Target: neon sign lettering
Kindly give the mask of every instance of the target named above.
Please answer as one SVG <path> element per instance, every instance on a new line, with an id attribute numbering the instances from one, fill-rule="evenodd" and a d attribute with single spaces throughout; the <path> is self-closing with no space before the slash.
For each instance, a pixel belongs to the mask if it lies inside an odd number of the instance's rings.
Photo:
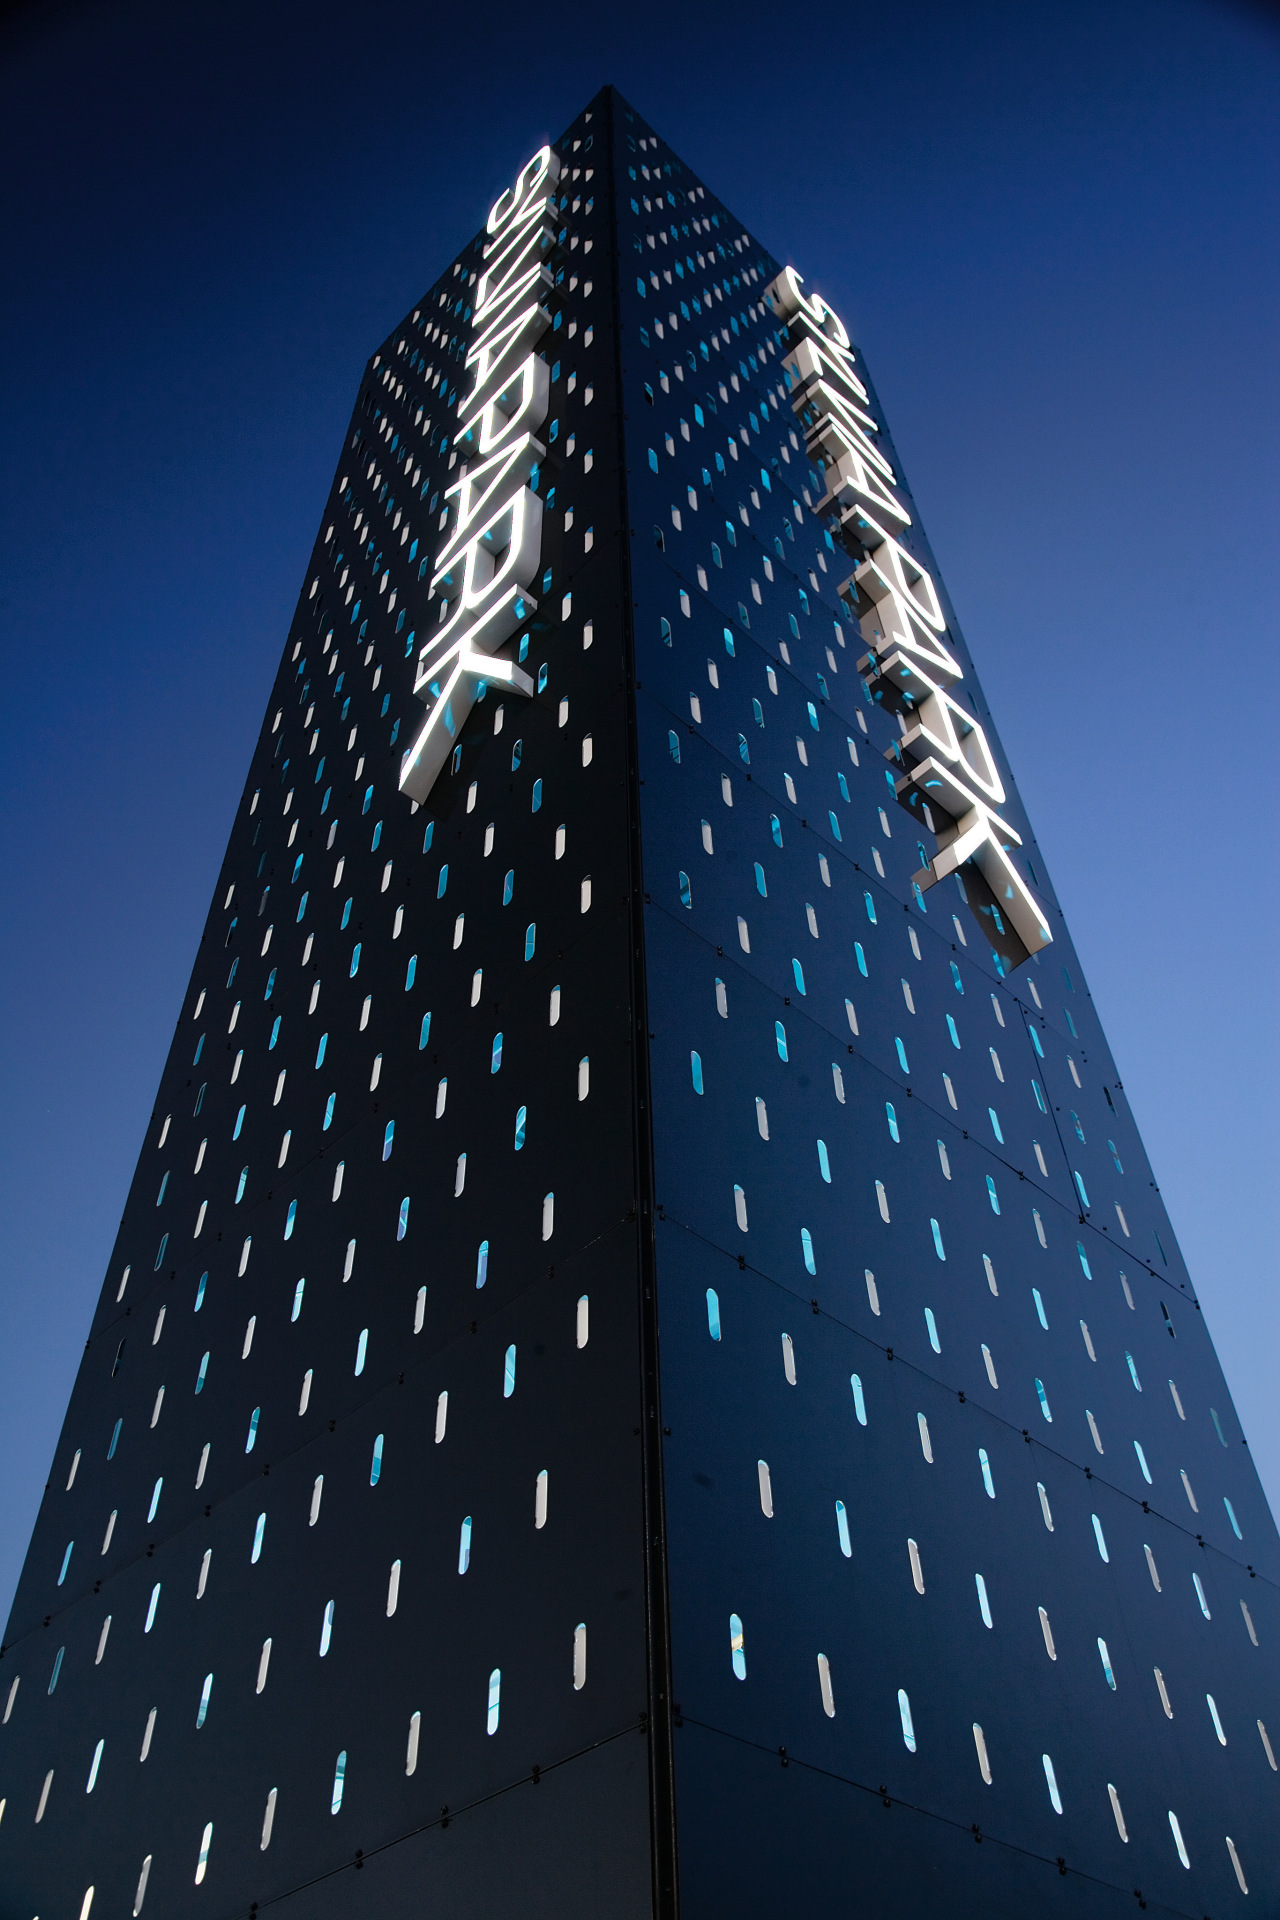
<path id="1" fill-rule="evenodd" d="M 554 188 L 560 172 L 559 158 L 546 146 L 530 160 L 489 211 L 467 365 L 473 372 L 473 390 L 461 400 L 454 444 L 458 477 L 445 491 L 450 526 L 433 564 L 430 599 L 439 599 L 438 630 L 420 649 L 413 692 L 427 705 L 427 717 L 401 762 L 399 789 L 414 800 L 424 801 L 453 748 L 483 680 L 531 697 L 534 681 L 501 650 L 539 605 L 531 590 L 542 559 L 542 501 L 528 483 L 546 450 L 536 436 L 549 410 L 549 372 L 535 348 L 552 321 L 541 300 L 552 279 L 543 259 L 554 242 Z"/>
<path id="2" fill-rule="evenodd" d="M 923 892 L 970 861 L 981 873 L 1001 914 L 1030 954 L 1052 943 L 1044 913 L 1009 856 L 1022 840 L 997 810 L 1006 802 L 1005 788 L 982 726 L 949 690 L 965 676 L 946 640 L 946 622 L 932 578 L 883 521 L 891 521 L 900 534 L 912 518 L 893 490 L 899 482 L 876 442 L 877 424 L 868 409 L 869 397 L 855 370 L 850 339 L 840 319 L 821 297 L 804 295 L 800 276 L 789 266 L 766 289 L 764 299 L 790 330 L 792 349 L 783 362 L 794 411 L 806 430 L 806 448 L 827 488 L 815 511 L 838 511 L 840 524 L 861 546 L 865 556 L 838 590 L 856 616 L 868 650 L 858 668 L 874 700 L 902 716 L 903 735 L 887 755 L 903 769 L 894 786 L 900 803 L 926 821 L 937 837 L 938 853 L 913 879 Z"/>

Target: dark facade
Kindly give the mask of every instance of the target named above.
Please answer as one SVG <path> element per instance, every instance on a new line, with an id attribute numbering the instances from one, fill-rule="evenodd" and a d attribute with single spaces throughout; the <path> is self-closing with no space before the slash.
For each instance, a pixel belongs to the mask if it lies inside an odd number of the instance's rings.
<path id="1" fill-rule="evenodd" d="M 547 369 L 491 419 L 528 434 L 489 559 L 513 565 L 515 511 L 530 544 L 488 678 L 450 708 L 431 645 L 468 606 L 450 561 L 481 443 L 458 443 L 496 295 L 482 229 L 367 366 L 233 831 L 0 1656 L 0 1916 L 558 1914 L 1228 1913 L 1276 1908 L 1277 1536 L 1077 959 L 863 365 L 820 305 L 797 309 L 780 267 L 613 90 L 604 90 L 557 144 L 539 204 L 504 203 L 530 244 L 533 317 L 513 342 Z M 948 725 L 975 782 L 995 780 L 1017 887 L 991 849 L 948 870 Z M 863 382 L 864 429 L 841 467 L 815 345 Z M 886 624 L 927 582 L 905 651 L 946 648 L 950 694 L 930 711 Z M 409 769 L 428 717 L 449 736 L 420 780 Z"/>

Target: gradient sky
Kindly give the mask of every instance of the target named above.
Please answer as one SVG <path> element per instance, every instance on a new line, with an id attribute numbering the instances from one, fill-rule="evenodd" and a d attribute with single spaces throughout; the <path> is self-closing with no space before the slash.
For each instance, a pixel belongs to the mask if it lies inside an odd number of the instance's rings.
<path id="1" fill-rule="evenodd" d="M 0 1616 L 7 1612 L 275 668 L 365 358 L 475 228 L 520 161 L 612 80 L 765 243 L 833 301 L 864 352 L 1055 881 L 1270 1499 L 1280 1509 L 1276 1067 L 1277 444 L 1280 27 L 1270 11 L 1197 0 L 813 6 L 601 5 L 205 4 L 46 6 L 8 13 L 0 30 L 3 259 L 0 627 L 6 696 L 0 715 Z"/>

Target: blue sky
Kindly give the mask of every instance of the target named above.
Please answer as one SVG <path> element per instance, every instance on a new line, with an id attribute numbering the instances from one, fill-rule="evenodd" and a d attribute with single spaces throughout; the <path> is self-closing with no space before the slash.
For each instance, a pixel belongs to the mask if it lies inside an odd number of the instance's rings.
<path id="1" fill-rule="evenodd" d="M 1276 857 L 1267 806 L 1277 721 L 1277 137 L 1280 26 L 1268 11 L 1189 0 L 794 8 L 645 4 L 602 23 L 599 7 L 440 9 L 369 0 L 359 8 L 260 3 L 33 7 L 0 26 L 4 257 L 0 618 L 6 697 L 0 716 L 0 1084 L 0 1612 L 15 1583 L 276 662 L 365 356 L 473 230 L 517 164 L 611 79 L 760 237 L 839 307 L 864 351 L 1069 920 L 1266 1487 L 1280 1502 L 1280 1289 L 1276 1288 Z"/>

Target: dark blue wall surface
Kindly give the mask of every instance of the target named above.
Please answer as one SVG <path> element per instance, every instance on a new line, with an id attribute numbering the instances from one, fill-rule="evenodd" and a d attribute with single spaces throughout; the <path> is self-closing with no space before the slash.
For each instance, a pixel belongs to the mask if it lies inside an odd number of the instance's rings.
<path id="1" fill-rule="evenodd" d="M 1274 1897 L 1273 1769 L 1256 1721 L 1274 1720 L 1279 1543 L 1040 853 L 1015 795 L 1007 810 L 1049 913 L 1053 944 L 1010 973 L 956 880 L 914 893 L 919 827 L 892 796 L 894 718 L 869 701 L 855 668 L 863 647 L 836 594 L 861 551 L 827 539 L 781 366 L 790 342 L 760 297 L 778 265 L 639 117 L 621 123 L 619 227 L 634 566 L 659 1269 L 681 1880 L 691 1912 L 831 1910 L 857 1892 L 869 1913 L 1120 1911 L 1134 1894 L 1178 1912 L 1231 1911 L 1242 1896 L 1225 1840 L 1231 1834 L 1255 1896 Z M 1012 788 L 968 654 L 948 613 L 967 687 Z M 938 578 L 915 511 L 905 544 Z"/>
<path id="2" fill-rule="evenodd" d="M 367 365 L 201 941 L 0 1656 L 0 1914 L 75 1915 L 93 1886 L 93 1917 L 133 1912 L 146 1862 L 145 1912 L 245 1911 L 252 1900 L 306 1913 L 418 1914 L 423 1891 L 480 1917 L 519 1883 L 529 1913 L 649 1911 L 645 1511 L 642 1451 L 629 755 L 617 527 L 620 420 L 591 384 L 614 369 L 605 205 L 587 188 L 550 253 L 555 435 L 540 480 L 549 499 L 575 431 L 606 513 L 572 542 L 549 512 L 542 556 L 553 583 L 528 631 L 537 697 L 480 700 L 451 766 L 420 809 L 396 790 L 402 752 L 425 714 L 412 691 L 445 492 L 450 476 L 480 240 L 470 244 Z M 586 1632 L 585 1685 L 574 1679 L 577 1630 Z M 203 1886 L 194 1879 L 207 1823 L 213 1827 Z M 546 1524 L 537 1525 L 536 1487 L 547 1473 Z"/>

